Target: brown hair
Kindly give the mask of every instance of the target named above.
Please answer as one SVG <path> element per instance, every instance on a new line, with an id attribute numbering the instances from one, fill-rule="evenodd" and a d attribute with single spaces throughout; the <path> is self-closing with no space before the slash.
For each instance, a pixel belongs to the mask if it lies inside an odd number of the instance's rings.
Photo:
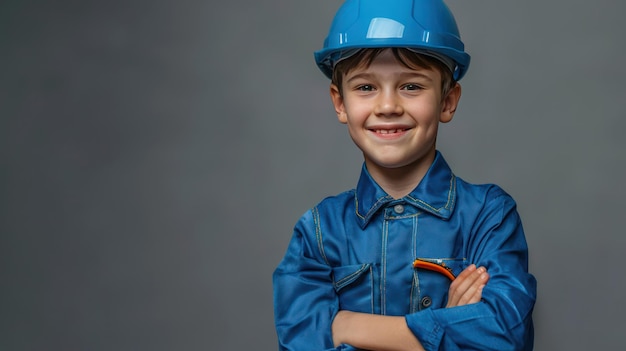
<path id="1" fill-rule="evenodd" d="M 439 71 L 442 79 L 442 99 L 446 97 L 447 93 L 454 87 L 455 82 L 449 68 L 441 61 L 431 56 L 420 54 L 405 48 L 391 48 L 393 54 L 398 61 L 408 68 L 414 69 L 419 68 Z M 370 49 L 364 49 L 345 59 L 338 62 L 334 68 L 332 74 L 331 83 L 337 86 L 341 95 L 343 95 L 342 86 L 342 82 L 344 75 L 357 68 L 365 68 L 369 67 L 375 58 L 388 48 L 374 48 Z"/>

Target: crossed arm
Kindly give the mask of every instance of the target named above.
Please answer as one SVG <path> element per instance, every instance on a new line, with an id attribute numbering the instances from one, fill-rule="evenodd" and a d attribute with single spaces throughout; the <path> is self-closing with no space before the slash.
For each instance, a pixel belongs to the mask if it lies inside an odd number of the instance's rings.
<path id="1" fill-rule="evenodd" d="M 408 327 L 404 316 L 387 316 L 353 312 L 343 310 L 337 314 L 332 324 L 332 331 L 333 341 L 336 347 L 342 344 L 349 344 L 362 349 L 381 351 L 424 350 L 420 343 Z M 490 278 L 484 267 L 477 267 L 471 264 L 453 281 L 449 289 L 447 308 L 480 302 L 483 288 Z"/>

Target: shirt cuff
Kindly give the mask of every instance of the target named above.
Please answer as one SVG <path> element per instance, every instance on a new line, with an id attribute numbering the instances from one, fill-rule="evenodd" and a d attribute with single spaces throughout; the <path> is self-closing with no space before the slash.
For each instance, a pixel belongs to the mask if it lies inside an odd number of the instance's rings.
<path id="1" fill-rule="evenodd" d="M 476 321 L 487 317 L 483 303 L 476 303 L 457 307 L 434 309 L 429 309 L 411 314 L 405 317 L 407 325 L 422 345 L 426 351 L 434 351 L 439 350 L 445 333 L 447 328 L 459 329 L 458 332 L 471 332 Z"/>
<path id="2" fill-rule="evenodd" d="M 426 351 L 433 351 L 438 350 L 443 334 L 443 327 L 438 323 L 432 309 L 427 310 L 411 314 L 410 314 L 405 317 L 407 325 Z"/>

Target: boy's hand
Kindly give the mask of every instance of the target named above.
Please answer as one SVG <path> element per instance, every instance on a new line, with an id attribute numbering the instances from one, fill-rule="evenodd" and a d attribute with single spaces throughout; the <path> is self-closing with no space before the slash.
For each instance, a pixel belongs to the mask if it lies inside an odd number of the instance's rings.
<path id="1" fill-rule="evenodd" d="M 404 350 L 419 351 L 425 351 L 421 344 L 407 325 L 404 316 L 389 316 L 366 313 L 359 313 L 342 310 L 338 312 L 332 323 L 332 334 L 334 346 L 338 347 L 342 344 L 348 344 L 359 350 L 393 350 L 400 351 Z"/>
<path id="2" fill-rule="evenodd" d="M 482 295 L 482 291 L 484 287 L 489 279 L 489 276 L 484 267 L 477 268 L 474 264 L 472 264 L 460 273 L 452 283 L 451 283 L 448 294 L 448 302 L 446 307 L 453 307 L 480 302 Z"/>

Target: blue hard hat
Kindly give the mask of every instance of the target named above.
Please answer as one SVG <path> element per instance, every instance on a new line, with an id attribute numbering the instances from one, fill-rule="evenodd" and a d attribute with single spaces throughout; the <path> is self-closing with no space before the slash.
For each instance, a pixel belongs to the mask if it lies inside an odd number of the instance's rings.
<path id="1" fill-rule="evenodd" d="M 326 76 L 330 78 L 335 64 L 340 60 L 351 55 L 360 49 L 369 48 L 403 47 L 441 59 L 445 63 L 450 63 L 454 79 L 458 81 L 465 75 L 470 62 L 470 56 L 465 51 L 454 16 L 442 0 L 347 0 L 337 11 L 322 49 L 314 53 L 317 65 Z"/>

